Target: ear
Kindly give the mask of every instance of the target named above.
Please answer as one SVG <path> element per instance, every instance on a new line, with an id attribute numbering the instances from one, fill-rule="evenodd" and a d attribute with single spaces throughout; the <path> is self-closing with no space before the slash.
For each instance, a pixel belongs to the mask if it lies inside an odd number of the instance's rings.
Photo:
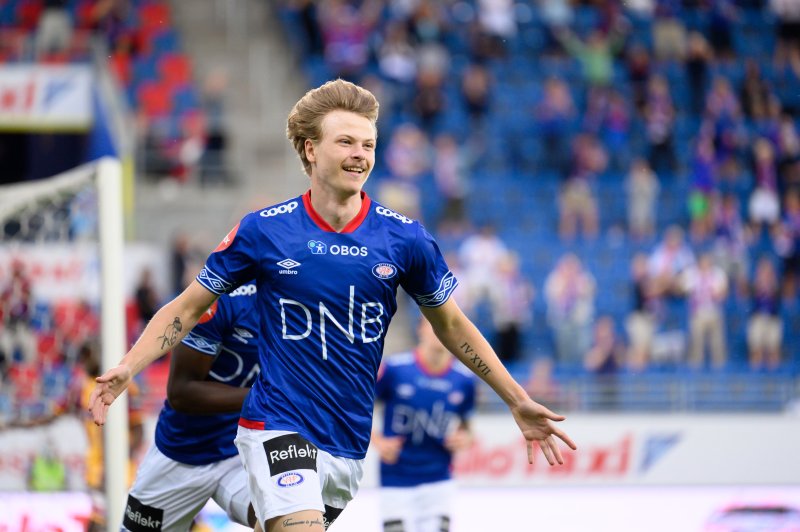
<path id="1" fill-rule="evenodd" d="M 305 139 L 304 147 L 307 160 L 311 163 L 315 163 L 315 154 L 313 141 L 309 139 Z"/>

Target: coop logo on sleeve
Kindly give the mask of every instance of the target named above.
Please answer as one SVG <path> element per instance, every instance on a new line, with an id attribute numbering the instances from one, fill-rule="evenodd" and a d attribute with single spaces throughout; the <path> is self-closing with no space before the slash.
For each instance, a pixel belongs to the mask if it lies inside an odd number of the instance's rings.
<path id="1" fill-rule="evenodd" d="M 267 458 L 270 471 L 270 476 L 274 477 L 283 473 L 292 472 L 303 469 L 317 471 L 317 448 L 298 434 L 288 434 L 274 438 L 263 443 Z M 303 481 L 295 479 L 294 485 Z M 291 482 L 287 479 L 282 482 Z"/>
<path id="2" fill-rule="evenodd" d="M 147 506 L 131 495 L 129 495 L 124 514 L 123 525 L 128 531 L 135 532 L 162 531 L 163 509 Z"/>

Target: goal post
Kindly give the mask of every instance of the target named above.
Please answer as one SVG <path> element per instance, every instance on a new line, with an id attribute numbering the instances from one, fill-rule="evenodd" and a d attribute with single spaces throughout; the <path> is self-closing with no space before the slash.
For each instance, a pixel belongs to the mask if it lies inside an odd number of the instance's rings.
<path id="1" fill-rule="evenodd" d="M 0 186 L 0 262 L 27 253 L 46 267 L 49 262 L 57 262 L 62 256 L 59 251 L 69 247 L 87 250 L 83 264 L 98 264 L 99 278 L 95 269 L 89 266 L 78 277 L 87 284 L 44 280 L 34 288 L 34 295 L 55 300 L 64 295 L 80 296 L 99 301 L 101 366 L 103 372 L 117 365 L 126 350 L 123 256 L 124 236 L 123 223 L 122 166 L 116 158 L 105 157 L 50 178 Z M 110 409 L 103 432 L 106 522 L 107 530 L 120 530 L 126 499 L 129 455 L 128 396 L 123 393 Z M 91 212 L 75 215 L 76 205 Z"/>

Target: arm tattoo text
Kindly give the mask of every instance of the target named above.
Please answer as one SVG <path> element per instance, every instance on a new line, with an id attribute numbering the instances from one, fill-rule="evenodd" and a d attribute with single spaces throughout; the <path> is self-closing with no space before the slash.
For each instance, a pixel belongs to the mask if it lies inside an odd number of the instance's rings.
<path id="1" fill-rule="evenodd" d="M 161 342 L 161 349 L 174 346 L 177 343 L 179 335 L 182 329 L 182 324 L 179 317 L 175 317 L 172 323 L 167 326 L 163 335 L 158 337 Z"/>
<path id="2" fill-rule="evenodd" d="M 465 342 L 460 347 L 466 356 L 471 356 L 470 360 L 475 367 L 475 371 L 481 375 L 488 376 L 491 372 L 490 368 L 485 364 L 479 356 L 477 352 L 475 352 L 469 344 Z"/>
<path id="3" fill-rule="evenodd" d="M 310 527 L 316 524 L 317 525 L 323 526 L 323 522 L 319 519 L 309 520 L 295 520 L 291 518 L 286 518 L 282 523 L 284 528 L 289 527 L 295 526 L 299 526 Z"/>

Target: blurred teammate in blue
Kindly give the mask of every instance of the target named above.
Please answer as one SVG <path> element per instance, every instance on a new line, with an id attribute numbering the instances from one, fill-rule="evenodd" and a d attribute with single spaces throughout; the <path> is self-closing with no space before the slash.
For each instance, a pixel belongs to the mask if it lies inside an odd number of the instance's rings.
<path id="1" fill-rule="evenodd" d="M 473 439 L 467 422 L 475 403 L 475 379 L 470 371 L 453 358 L 436 336 L 427 320 L 421 319 L 418 328 L 418 344 L 413 351 L 391 356 L 385 359 L 378 376 L 376 395 L 384 404 L 383 431 L 373 431 L 372 442 L 380 457 L 381 510 L 384 532 L 448 532 L 450 528 L 450 505 L 455 490 L 450 471 L 453 453 L 468 447 Z"/>
<path id="2" fill-rule="evenodd" d="M 568 436 L 552 422 L 565 419 L 532 400 L 504 367 L 489 344 L 450 296 L 458 284 L 432 237 L 420 224 L 371 200 L 362 190 L 376 160 L 378 102 L 368 90 L 338 79 L 310 91 L 296 103 L 288 118 L 287 133 L 312 184 L 306 194 L 246 215 L 211 254 L 196 280 L 180 295 L 158 311 L 137 342 L 116 367 L 99 377 L 90 407 L 96 424 L 104 423 L 108 407 L 140 370 L 178 343 L 219 295 L 230 292 L 253 278 L 258 286 L 259 348 L 261 366 L 269 369 L 259 376 L 244 403 L 236 443 L 247 471 L 252 504 L 266 532 L 303 530 L 321 532 L 334 521 L 358 490 L 371 433 L 376 379 L 387 328 L 397 308 L 396 293 L 400 286 L 414 299 L 444 345 L 495 390 L 506 403 L 528 443 L 529 461 L 536 440 L 550 464 L 563 461 L 557 438 L 575 448 Z"/>
<path id="3" fill-rule="evenodd" d="M 211 498 L 238 524 L 253 526 L 256 521 L 250 502 L 246 475 L 234 444 L 242 402 L 259 373 L 257 340 L 258 336 L 258 321 L 255 312 L 256 284 L 244 284 L 231 293 L 216 300 L 201 317 L 197 324 L 173 350 L 167 389 L 168 397 L 160 413 L 155 432 L 155 443 L 140 464 L 126 504 L 122 529 L 133 532 L 172 531 L 188 531 L 197 514 Z"/>

